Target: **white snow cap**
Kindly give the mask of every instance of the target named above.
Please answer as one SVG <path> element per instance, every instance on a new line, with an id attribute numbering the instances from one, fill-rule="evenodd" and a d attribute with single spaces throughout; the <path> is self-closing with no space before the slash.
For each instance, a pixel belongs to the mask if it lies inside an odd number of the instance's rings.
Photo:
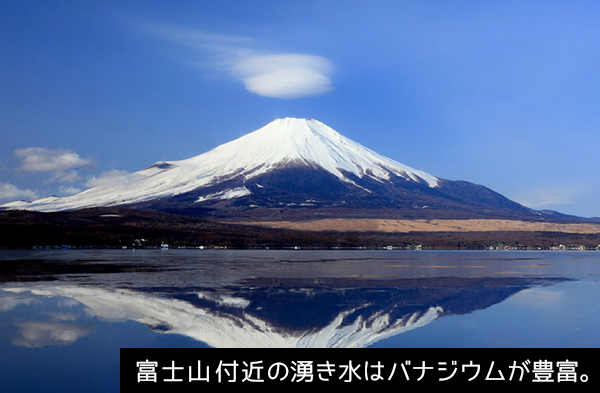
<path id="1" fill-rule="evenodd" d="M 252 152 L 247 158 L 253 161 L 247 164 L 258 166 L 262 164 L 268 167 L 277 165 L 283 162 L 298 160 L 318 166 L 345 180 L 344 171 L 350 172 L 359 177 L 367 176 L 382 180 L 389 180 L 390 173 L 403 177 L 408 180 L 423 181 L 432 187 L 437 186 L 438 178 L 405 165 L 381 155 L 347 138 L 322 122 L 314 119 L 287 118 L 276 120 L 256 131 L 215 149 L 221 152 L 226 149 L 232 149 L 242 148 Z"/>
<path id="2" fill-rule="evenodd" d="M 198 156 L 178 161 L 161 162 L 127 176 L 119 184 L 101 185 L 72 196 L 61 198 L 47 198 L 31 202 L 12 202 L 1 207 L 7 208 L 46 211 L 54 211 L 76 209 L 87 207 L 110 206 L 139 202 L 181 194 L 198 188 L 215 184 L 241 175 L 249 179 L 290 163 L 300 163 L 324 169 L 346 182 L 353 183 L 344 173 L 351 173 L 360 178 L 369 177 L 381 182 L 388 181 L 393 174 L 411 181 L 422 182 L 431 187 L 438 186 L 438 178 L 400 163 L 379 154 L 347 138 L 323 123 L 314 119 L 284 118 L 278 119 L 255 131 Z M 212 194 L 198 200 L 239 197 L 249 194 L 249 190 L 233 189 L 217 194 Z"/>

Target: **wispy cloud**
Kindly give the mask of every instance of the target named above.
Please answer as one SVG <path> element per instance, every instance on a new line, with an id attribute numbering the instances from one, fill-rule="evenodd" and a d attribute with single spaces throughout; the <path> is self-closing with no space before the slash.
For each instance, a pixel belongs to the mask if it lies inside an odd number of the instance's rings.
<path id="1" fill-rule="evenodd" d="M 588 188 L 584 186 L 565 185 L 565 186 L 542 187 L 525 191 L 513 197 L 513 199 L 526 206 L 537 209 L 550 208 L 567 205 L 575 204 L 579 198 L 588 192 Z"/>
<path id="2" fill-rule="evenodd" d="M 258 50 L 259 44 L 255 39 L 248 37 L 213 33 L 195 30 L 185 29 L 159 24 L 145 24 L 145 30 L 157 36 L 168 40 L 173 43 L 193 50 L 197 58 L 187 62 L 197 66 L 216 69 L 238 80 L 251 92 L 261 96 L 286 99 L 321 95 L 333 90 L 333 85 L 330 77 L 333 70 L 333 63 L 325 57 L 311 54 L 295 53 L 286 53 Z"/>
<path id="3" fill-rule="evenodd" d="M 77 187 L 67 186 L 61 185 L 59 188 L 59 192 L 61 196 L 65 196 L 72 195 L 79 193 L 82 191 L 81 189 Z"/>
<path id="4" fill-rule="evenodd" d="M 94 176 L 87 181 L 85 185 L 88 187 L 111 187 L 124 184 L 133 180 L 134 179 L 134 175 L 128 172 L 119 170 L 112 170 L 100 173 L 98 176 Z"/>
<path id="5" fill-rule="evenodd" d="M 532 307 L 539 310 L 541 308 L 548 308 L 555 309 L 558 302 L 564 301 L 564 294 L 562 291 L 554 289 L 536 287 L 525 290 L 515 294 L 510 300 L 522 305 Z"/>
<path id="6" fill-rule="evenodd" d="M 64 171 L 72 169 L 81 168 L 91 165 L 90 161 L 81 157 L 73 151 L 60 149 L 56 150 L 38 147 L 32 147 L 28 148 L 15 150 L 15 155 L 23 160 L 20 169 L 27 171 Z"/>
<path id="7" fill-rule="evenodd" d="M 50 149 L 39 147 L 29 147 L 31 148 L 16 149 L 14 153 L 21 161 L 20 170 L 30 172 L 48 172 L 52 173 L 52 180 L 63 182 L 72 182 L 78 179 L 77 169 L 89 168 L 92 164 L 90 160 L 83 158 L 78 154 L 70 150 L 62 149 Z"/>
<path id="8" fill-rule="evenodd" d="M 156 37 L 170 41 L 171 43 L 186 47 L 195 51 L 202 57 L 208 55 L 221 61 L 233 60 L 251 55 L 254 51 L 252 48 L 256 45 L 256 40 L 250 37 L 235 35 L 221 34 L 198 30 L 181 28 L 174 26 L 158 23 L 140 23 L 139 26 L 148 33 Z"/>
<path id="9" fill-rule="evenodd" d="M 27 189 L 21 189 L 14 185 L 9 183 L 4 182 L 0 182 L 0 202 L 3 202 L 17 200 L 34 200 L 38 198 L 37 192 Z"/>
<path id="10" fill-rule="evenodd" d="M 44 322 L 32 321 L 30 322 L 22 322 L 16 324 L 19 329 L 20 336 L 12 340 L 12 344 L 16 346 L 21 346 L 29 348 L 35 348 L 49 346 L 57 346 L 70 345 L 82 337 L 89 335 L 92 330 L 91 324 L 85 324 L 65 323 L 50 321 L 52 322 Z"/>
<path id="11" fill-rule="evenodd" d="M 8 291 L 0 290 L 0 312 L 6 312 L 10 311 L 19 306 L 29 305 L 36 304 L 40 303 L 40 299 L 28 293 L 24 293 L 20 292 L 15 293 Z"/>

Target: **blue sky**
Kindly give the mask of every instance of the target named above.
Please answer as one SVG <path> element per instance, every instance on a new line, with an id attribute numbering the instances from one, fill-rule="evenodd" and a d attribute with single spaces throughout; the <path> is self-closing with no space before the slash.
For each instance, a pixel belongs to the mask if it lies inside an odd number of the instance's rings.
<path id="1" fill-rule="evenodd" d="M 590 217 L 600 215 L 600 109 L 600 1 L 445 1 L 357 0 L 155 1 L 48 1 L 2 0 L 0 10 L 0 202 L 74 193 L 122 174 L 142 169 L 156 161 L 183 159 L 198 155 L 284 116 L 316 118 L 358 142 L 396 160 L 439 177 L 482 184 L 528 206 Z"/>

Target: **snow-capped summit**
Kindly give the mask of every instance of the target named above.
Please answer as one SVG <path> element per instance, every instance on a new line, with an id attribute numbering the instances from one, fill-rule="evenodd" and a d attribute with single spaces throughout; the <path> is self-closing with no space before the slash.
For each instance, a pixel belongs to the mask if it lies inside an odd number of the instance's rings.
<path id="1" fill-rule="evenodd" d="M 285 118 L 275 120 L 259 129 L 198 156 L 183 160 L 158 162 L 145 169 L 122 177 L 117 184 L 100 185 L 75 195 L 62 198 L 52 197 L 30 202 L 14 202 L 1 206 L 6 209 L 19 209 L 43 211 L 56 211 L 109 206 L 124 206 L 199 214 L 237 215 L 252 210 L 251 216 L 272 215 L 276 209 L 280 219 L 284 210 L 303 208 L 322 209 L 318 214 L 322 217 L 325 209 L 329 209 L 331 215 L 339 217 L 341 211 L 353 210 L 352 217 L 361 208 L 364 214 L 377 216 L 382 209 L 410 217 L 422 216 L 425 210 L 443 212 L 445 218 L 452 211 L 463 217 L 465 212 L 477 212 L 484 215 L 500 211 L 505 213 L 532 214 L 529 210 L 484 187 L 469 183 L 444 180 L 381 155 L 344 136 L 322 122 L 312 119 Z"/>
<path id="2" fill-rule="evenodd" d="M 428 174 L 414 169 L 383 156 L 347 138 L 322 122 L 312 119 L 284 118 L 273 121 L 262 128 L 233 141 L 220 146 L 208 153 L 191 159 L 200 162 L 214 162 L 222 170 L 229 173 L 242 169 L 246 177 L 250 178 L 266 172 L 273 168 L 293 162 L 316 166 L 333 174 L 344 181 L 350 181 L 347 176 L 349 172 L 360 178 L 366 176 L 386 181 L 394 174 L 413 181 L 425 182 L 432 187 L 437 186 L 437 178 Z"/>

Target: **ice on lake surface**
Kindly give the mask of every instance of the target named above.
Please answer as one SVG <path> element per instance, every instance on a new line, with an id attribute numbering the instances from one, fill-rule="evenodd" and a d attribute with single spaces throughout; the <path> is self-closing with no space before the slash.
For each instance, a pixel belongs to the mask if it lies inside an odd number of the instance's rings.
<path id="1" fill-rule="evenodd" d="M 13 391 L 15 386 L 33 386 L 51 375 L 59 392 L 63 376 L 71 386 L 103 387 L 109 390 L 118 386 L 119 347 L 228 347 L 327 348 L 484 347 L 600 347 L 598 300 L 600 296 L 600 251 L 401 251 L 159 250 L 30 250 L 0 252 L 0 380 L 0 391 Z M 80 362 L 81 358 L 93 358 L 94 362 Z M 5 383 L 13 383 L 8 390 L 1 388 Z"/>

